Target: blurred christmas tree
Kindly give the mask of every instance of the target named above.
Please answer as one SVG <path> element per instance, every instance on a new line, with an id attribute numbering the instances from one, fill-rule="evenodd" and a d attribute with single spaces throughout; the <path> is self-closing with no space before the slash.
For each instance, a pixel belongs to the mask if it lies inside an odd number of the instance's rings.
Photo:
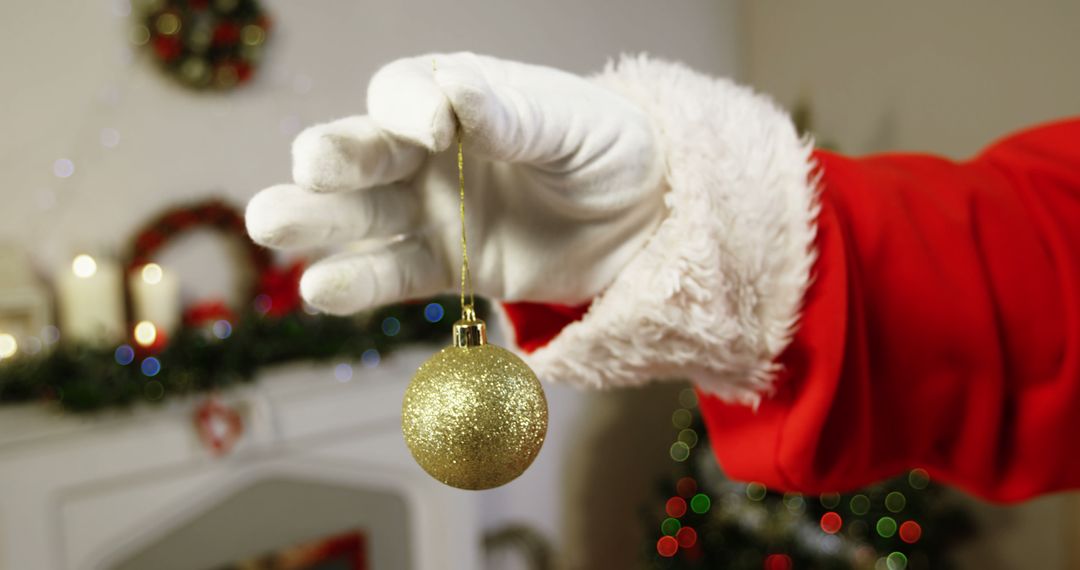
<path id="1" fill-rule="evenodd" d="M 680 393 L 680 406 L 671 416 L 676 436 L 669 453 L 677 465 L 676 477 L 659 485 L 661 496 L 646 518 L 659 539 L 648 545 L 647 557 L 657 569 L 790 570 L 813 569 L 855 569 L 896 570 L 952 567 L 947 556 L 951 548 L 974 533 L 974 519 L 920 469 L 850 494 L 826 494 L 819 497 L 777 493 L 758 483 L 739 483 L 728 480 L 719 470 L 697 411 L 697 398 L 692 388 Z"/>

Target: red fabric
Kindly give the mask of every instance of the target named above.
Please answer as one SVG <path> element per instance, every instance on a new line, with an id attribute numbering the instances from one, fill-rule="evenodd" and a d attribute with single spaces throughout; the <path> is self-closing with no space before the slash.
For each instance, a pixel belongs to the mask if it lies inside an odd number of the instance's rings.
<path id="1" fill-rule="evenodd" d="M 954 162 L 926 155 L 889 154 L 853 159 L 826 152 L 816 152 L 823 178 L 817 246 L 819 256 L 797 334 L 780 360 L 784 367 L 776 392 L 755 411 L 702 395 L 701 406 L 716 457 L 729 475 L 784 490 L 817 493 L 852 489 L 915 467 L 925 467 L 933 476 L 995 501 L 1014 501 L 1080 484 L 1080 327 L 1080 118 L 1035 128 L 1003 140 L 969 161 Z M 568 313 L 510 312 L 521 338 L 529 338 L 531 348 L 543 344 L 532 331 L 543 331 L 548 338 L 573 319 Z"/>
<path id="2" fill-rule="evenodd" d="M 589 304 L 577 306 L 571 306 L 525 302 L 505 303 L 503 307 L 515 330 L 515 341 L 523 350 L 531 352 L 544 346 L 552 339 L 568 324 L 580 319 L 588 308 Z"/>

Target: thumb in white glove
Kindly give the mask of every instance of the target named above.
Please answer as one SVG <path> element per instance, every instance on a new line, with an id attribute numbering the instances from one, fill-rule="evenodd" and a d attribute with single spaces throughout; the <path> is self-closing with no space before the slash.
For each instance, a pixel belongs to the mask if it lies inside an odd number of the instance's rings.
<path id="1" fill-rule="evenodd" d="M 305 129 L 293 143 L 293 184 L 278 185 L 260 192 L 247 207 L 247 226 L 255 242 L 278 248 L 342 245 L 364 239 L 365 249 L 354 247 L 312 265 L 301 279 L 301 291 L 306 301 L 326 312 L 344 314 L 408 298 L 421 297 L 453 289 L 460 261 L 456 153 L 450 151 L 459 122 L 464 133 L 467 212 L 472 277 L 476 293 L 500 299 L 578 303 L 592 298 L 608 285 L 640 248 L 664 215 L 662 161 L 650 118 L 621 95 L 582 78 L 553 69 L 458 52 L 398 60 L 381 69 L 369 83 L 367 114 Z"/>

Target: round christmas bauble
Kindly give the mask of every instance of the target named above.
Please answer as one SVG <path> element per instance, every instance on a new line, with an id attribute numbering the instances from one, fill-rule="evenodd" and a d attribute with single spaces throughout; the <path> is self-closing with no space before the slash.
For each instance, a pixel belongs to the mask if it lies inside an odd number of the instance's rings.
<path id="1" fill-rule="evenodd" d="M 475 490 L 494 488 L 510 482 L 526 470 L 538 454 L 546 435 L 548 414 L 546 398 L 537 377 L 523 361 L 508 350 L 486 343 L 482 321 L 459 321 L 454 330 L 454 345 L 444 349 L 420 366 L 407 389 L 403 403 L 403 433 L 408 446 L 418 464 L 435 479 L 457 488 Z"/>

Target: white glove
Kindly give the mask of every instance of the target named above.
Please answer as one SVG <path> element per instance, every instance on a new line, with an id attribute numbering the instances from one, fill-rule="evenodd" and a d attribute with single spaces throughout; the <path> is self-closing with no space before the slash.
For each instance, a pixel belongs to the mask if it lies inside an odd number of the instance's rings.
<path id="1" fill-rule="evenodd" d="M 310 303 L 332 313 L 346 313 L 410 297 L 420 297 L 455 288 L 459 258 L 456 160 L 452 151 L 457 117 L 464 129 L 470 248 L 476 292 L 493 298 L 570 303 L 592 300 L 587 314 L 528 357 L 539 377 L 590 386 L 626 386 L 658 378 L 689 377 L 720 398 L 754 404 L 772 387 L 778 355 L 789 345 L 812 269 L 816 210 L 809 141 L 800 141 L 789 117 L 771 101 L 729 81 L 700 75 L 679 64 L 628 57 L 588 80 L 551 69 L 455 53 L 400 60 L 377 72 L 368 90 L 369 114 L 305 130 L 293 146 L 295 184 L 270 187 L 251 200 L 246 219 L 254 240 L 277 248 L 352 243 L 347 250 L 313 265 L 302 278 L 301 291 Z"/>
<path id="2" fill-rule="evenodd" d="M 651 234 L 664 214 L 662 160 L 649 116 L 624 97 L 588 80 L 558 70 L 464 53 L 427 55 L 395 61 L 378 71 L 368 89 L 368 115 L 350 117 L 304 130 L 293 143 L 293 183 L 262 190 L 247 206 L 247 230 L 256 242 L 279 249 L 365 242 L 314 264 L 302 277 L 301 294 L 313 307 L 343 315 L 382 304 L 453 290 L 459 280 L 460 236 L 455 134 L 459 120 L 464 130 L 467 215 L 472 280 L 477 294 L 501 299 L 578 303 L 592 298 L 610 283 Z"/>

